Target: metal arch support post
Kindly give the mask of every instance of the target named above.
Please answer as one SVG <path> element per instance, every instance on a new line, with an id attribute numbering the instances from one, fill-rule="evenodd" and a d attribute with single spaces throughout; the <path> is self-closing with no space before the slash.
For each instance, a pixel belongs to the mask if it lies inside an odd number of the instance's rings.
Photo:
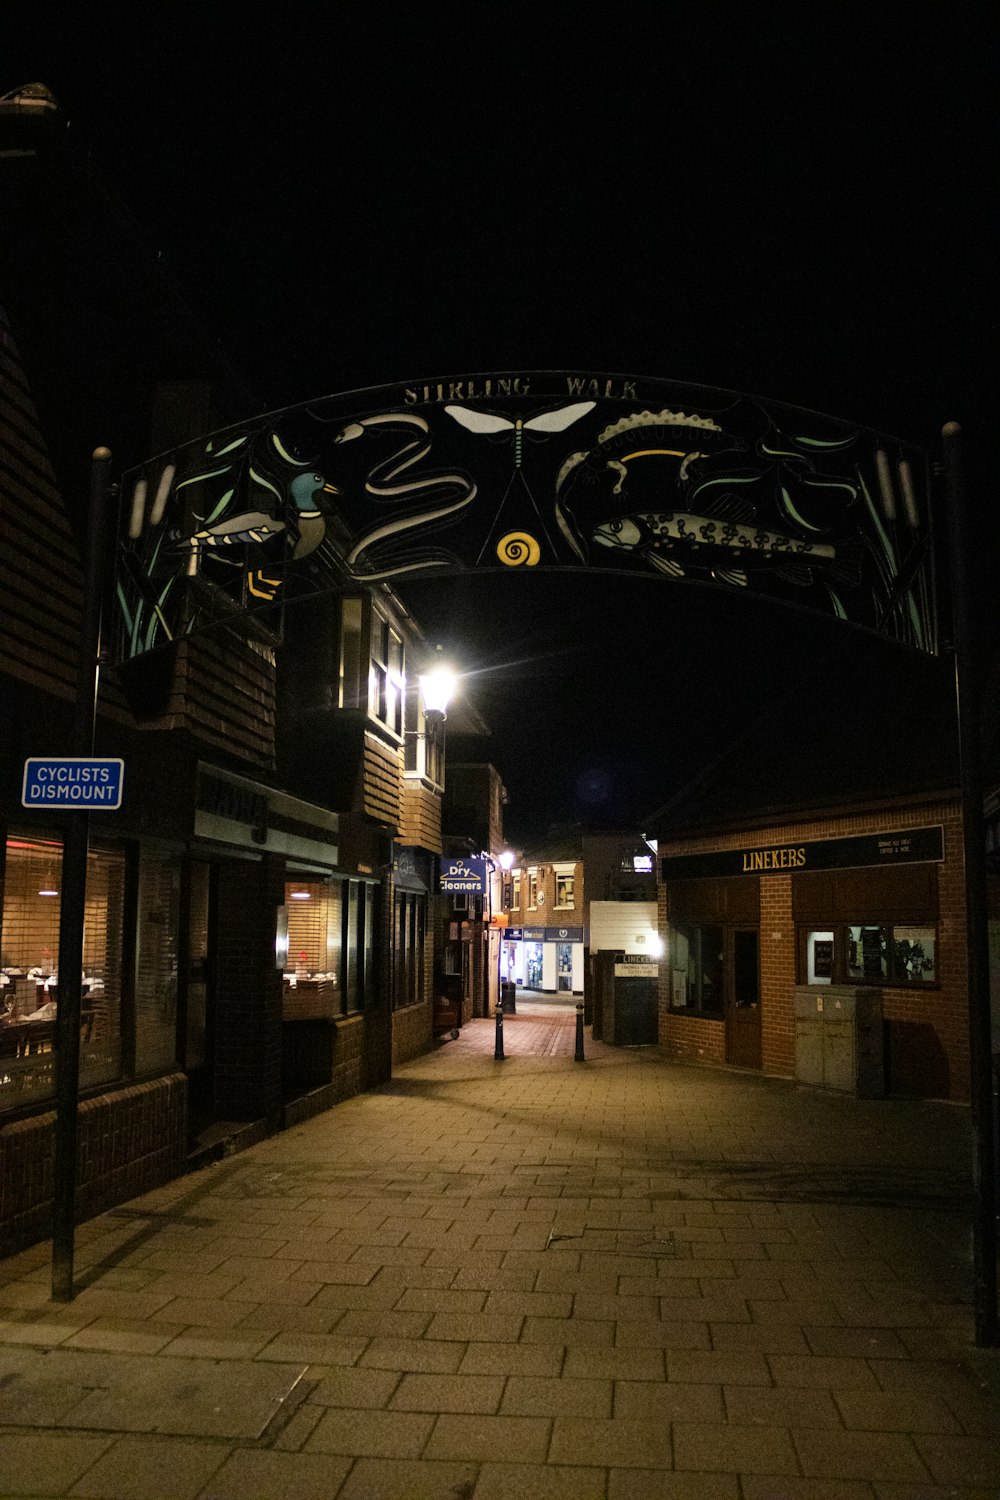
<path id="1" fill-rule="evenodd" d="M 584 1044 L 584 1006 L 582 1002 L 578 1002 L 576 1006 L 576 1027 L 574 1060 L 580 1062 L 585 1061 Z"/>
<path id="2" fill-rule="evenodd" d="M 52 1300 L 71 1301 L 74 1295 L 73 1284 L 82 973 L 82 958 L 90 813 L 82 810 L 69 813 L 63 853 L 58 960 L 58 1001 L 56 1023 L 56 1116 L 54 1137 L 53 1202 Z M 107 578 L 111 452 L 102 446 L 92 455 L 88 518 L 87 553 L 70 754 L 85 758 L 93 756 L 100 668 L 102 606 Z"/>
<path id="3" fill-rule="evenodd" d="M 972 1121 L 974 1136 L 974 1212 L 973 1233 L 975 1296 L 975 1342 L 981 1346 L 996 1346 L 999 1341 L 997 1299 L 996 1153 L 994 1141 L 991 1022 L 979 696 L 975 655 L 974 590 L 961 461 L 961 429 L 957 423 L 947 423 L 942 430 L 946 507 L 951 549 L 951 577 L 955 648 L 955 679 L 958 725 L 964 848 Z"/>
<path id="4" fill-rule="evenodd" d="M 495 1011 L 495 1041 L 494 1060 L 505 1060 L 503 1036 L 503 1011 L 502 1004 L 498 1002 Z"/>

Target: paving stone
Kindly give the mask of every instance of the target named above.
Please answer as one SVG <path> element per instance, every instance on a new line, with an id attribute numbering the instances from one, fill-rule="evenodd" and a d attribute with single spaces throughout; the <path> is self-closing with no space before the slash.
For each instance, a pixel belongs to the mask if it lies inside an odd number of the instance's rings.
<path id="1" fill-rule="evenodd" d="M 408 1373 L 403 1376 L 389 1404 L 392 1410 L 405 1410 L 437 1413 L 448 1412 L 493 1414 L 497 1412 L 504 1383 L 501 1375 L 438 1374 Z"/>
<path id="2" fill-rule="evenodd" d="M 160 1322 L 115 1318 L 96 1318 L 78 1333 L 65 1340 L 62 1347 L 132 1354 L 155 1354 L 184 1331 L 185 1324 L 183 1320 L 173 1324 Z"/>
<path id="3" fill-rule="evenodd" d="M 35 1435 L 17 1435 L 0 1433 L 0 1482 L 4 1496 L 33 1496 L 61 1494 L 99 1459 L 114 1441 L 109 1437 L 89 1437 L 57 1434 Z"/>
<path id="4" fill-rule="evenodd" d="M 739 1500 L 739 1481 L 735 1475 L 678 1473 L 649 1470 L 610 1468 L 607 1493 L 608 1500 Z M 772 1491 L 767 1500 L 784 1500 L 783 1492 Z"/>
<path id="5" fill-rule="evenodd" d="M 258 1362 L 279 1361 L 296 1361 L 308 1364 L 351 1365 L 357 1362 L 368 1345 L 368 1340 L 360 1337 L 346 1338 L 336 1335 L 309 1331 L 285 1330 L 273 1335 L 256 1356 Z"/>
<path id="6" fill-rule="evenodd" d="M 460 1374 L 495 1374 L 543 1378 L 558 1377 L 562 1371 L 565 1352 L 562 1347 L 543 1345 L 469 1343 L 458 1367 Z"/>
<path id="7" fill-rule="evenodd" d="M 553 1427 L 550 1462 L 561 1463 L 669 1468 L 673 1467 L 670 1428 L 661 1422 L 635 1419 L 602 1419 L 572 1416 L 556 1418 Z"/>
<path id="8" fill-rule="evenodd" d="M 667 1350 L 690 1350 L 708 1348 L 710 1343 L 709 1326 L 706 1322 L 668 1320 L 644 1322 L 629 1320 L 614 1324 L 616 1347 L 625 1348 L 654 1347 Z"/>
<path id="9" fill-rule="evenodd" d="M 308 1401 L 324 1407 L 368 1408 L 379 1409 L 387 1406 L 401 1379 L 399 1372 L 370 1368 L 353 1367 L 334 1370 L 327 1374 L 309 1394 Z"/>
<path id="10" fill-rule="evenodd" d="M 506 1381 L 501 1408 L 501 1414 L 546 1416 L 551 1417 L 562 1415 L 608 1418 L 612 1415 L 613 1386 L 610 1380 L 512 1376 Z"/>
<path id="11" fill-rule="evenodd" d="M 434 1416 L 422 1413 L 344 1409 L 328 1409 L 306 1442 L 305 1452 L 326 1452 L 352 1456 L 390 1458 L 418 1458 L 423 1451 L 435 1422 Z"/>
<path id="12" fill-rule="evenodd" d="M 605 1469 L 596 1467 L 565 1466 L 513 1463 L 484 1463 L 481 1469 L 475 1491 L 475 1500 L 605 1500 Z"/>
<path id="13" fill-rule="evenodd" d="M 919 1453 L 936 1483 L 944 1485 L 993 1486 L 995 1494 L 1000 1494 L 1000 1447 L 994 1439 L 971 1436 L 926 1436 L 916 1434 L 913 1440 Z"/>
<path id="14" fill-rule="evenodd" d="M 732 1353 L 743 1352 L 755 1352 L 763 1354 L 807 1354 L 811 1351 L 802 1330 L 791 1325 L 778 1323 L 758 1324 L 729 1323 L 725 1324 L 711 1323 L 710 1328 L 711 1345 L 716 1351 Z"/>
<path id="15" fill-rule="evenodd" d="M 523 1320 L 520 1316 L 509 1318 L 497 1315 L 440 1313 L 426 1320 L 424 1335 L 429 1340 L 447 1340 L 467 1342 L 516 1342 L 520 1336 Z"/>
<path id="16" fill-rule="evenodd" d="M 723 1388 L 727 1421 L 737 1425 L 770 1425 L 783 1428 L 808 1427 L 841 1429 L 844 1424 L 830 1392 L 813 1389 L 777 1388 L 734 1385 Z M 874 1393 L 866 1392 L 860 1399 L 867 1399 Z"/>
<path id="17" fill-rule="evenodd" d="M 802 1471 L 806 1476 L 846 1479 L 913 1481 L 927 1480 L 929 1473 L 911 1439 L 904 1434 L 888 1432 L 835 1431 L 796 1429 L 792 1434 Z"/>
<path id="18" fill-rule="evenodd" d="M 687 1470 L 746 1474 L 793 1475 L 800 1472 L 789 1434 L 785 1428 L 678 1422 L 673 1427 L 674 1465 L 677 1470 Z"/>
<path id="19" fill-rule="evenodd" d="M 923 1392 L 887 1392 L 867 1390 L 833 1393 L 846 1428 L 875 1431 L 897 1431 L 926 1434 L 952 1434 L 961 1432 L 961 1427 L 949 1407 L 940 1397 Z"/>
<path id="20" fill-rule="evenodd" d="M 340 1493 L 343 1482 L 351 1468 L 351 1459 L 327 1454 L 280 1453 L 255 1450 L 239 1450 L 231 1455 L 200 1493 L 198 1500 L 331 1500 Z M 372 1500 L 377 1491 L 371 1490 Z"/>
<path id="21" fill-rule="evenodd" d="M 843 1390 L 855 1388 L 875 1388 L 875 1378 L 872 1370 L 866 1362 L 860 1359 L 817 1356 L 800 1357 L 796 1356 L 772 1355 L 767 1358 L 775 1384 Z"/>
<path id="22" fill-rule="evenodd" d="M 175 1438 L 124 1438 L 102 1455 L 94 1466 L 70 1490 L 71 1496 L 92 1500 L 193 1500 L 224 1460 L 226 1450 L 214 1444 L 190 1442 Z"/>
<path id="23" fill-rule="evenodd" d="M 344 1487 L 337 1493 L 337 1500 L 454 1500 L 472 1494 L 477 1472 L 476 1464 L 363 1458 L 354 1463 Z M 301 1493 L 293 1500 L 305 1500 Z"/>
<path id="24" fill-rule="evenodd" d="M 400 1371 L 449 1373 L 457 1371 L 468 1347 L 459 1341 L 410 1340 L 375 1338 L 367 1346 L 359 1361 L 361 1365 Z M 483 1344 L 484 1351 L 490 1350 L 493 1346 Z"/>
<path id="25" fill-rule="evenodd" d="M 547 1418 L 522 1416 L 491 1416 L 446 1414 L 426 1420 L 434 1421 L 434 1430 L 425 1450 L 426 1458 L 477 1461 L 508 1461 L 511 1454 L 516 1453 L 521 1461 L 528 1463 L 542 1463 L 546 1459 L 552 1423 Z"/>
<path id="26" fill-rule="evenodd" d="M 706 1382 L 713 1385 L 741 1385 L 770 1386 L 772 1382 L 767 1359 L 757 1352 L 741 1352 L 731 1353 L 697 1350 L 670 1350 L 666 1356 L 668 1377 L 671 1381 L 688 1382 Z"/>
<path id="27" fill-rule="evenodd" d="M 897 1332 L 890 1328 L 874 1328 L 866 1326 L 839 1327 L 835 1326 L 817 1327 L 806 1326 L 802 1330 L 813 1354 L 865 1358 L 908 1358 L 910 1352 Z"/>
<path id="28" fill-rule="evenodd" d="M 614 1417 L 668 1423 L 682 1420 L 695 1422 L 724 1421 L 726 1417 L 720 1386 L 703 1383 L 688 1384 L 672 1381 L 661 1383 L 638 1381 L 615 1381 Z"/>
<path id="29" fill-rule="evenodd" d="M 860 1481 L 786 1477 L 779 1480 L 772 1476 L 743 1475 L 741 1483 L 744 1500 L 871 1500 L 875 1492 L 867 1483 Z M 949 1500 L 942 1494 L 905 1487 L 890 1486 L 896 1500 Z M 954 1495 L 950 1500 L 958 1500 Z"/>

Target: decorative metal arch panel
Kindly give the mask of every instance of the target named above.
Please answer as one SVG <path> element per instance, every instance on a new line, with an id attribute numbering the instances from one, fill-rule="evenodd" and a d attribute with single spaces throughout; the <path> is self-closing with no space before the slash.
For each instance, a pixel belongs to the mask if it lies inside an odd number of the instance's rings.
<path id="1" fill-rule="evenodd" d="M 809 411 L 724 390 L 635 377 L 553 372 L 464 376 L 328 396 L 238 424 L 153 459 L 124 477 L 118 563 L 116 660 L 127 660 L 219 622 L 267 628 L 281 605 L 318 592 L 460 572 L 565 569 L 625 572 L 766 596 L 844 620 L 922 651 L 936 650 L 927 455 L 896 439 Z"/>

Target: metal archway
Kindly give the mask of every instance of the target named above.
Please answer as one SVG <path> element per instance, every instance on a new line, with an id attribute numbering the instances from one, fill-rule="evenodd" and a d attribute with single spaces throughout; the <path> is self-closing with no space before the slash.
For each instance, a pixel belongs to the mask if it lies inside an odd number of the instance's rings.
<path id="1" fill-rule="evenodd" d="M 937 637 L 927 454 L 897 439 L 798 408 L 738 393 L 637 377 L 573 372 L 514 372 L 422 381 L 327 396 L 241 423 L 160 455 L 124 476 L 117 560 L 114 659 L 122 663 L 211 625 L 266 623 L 285 603 L 345 587 L 484 570 L 596 570 L 640 574 L 766 596 L 835 617 L 922 651 L 935 652 Z"/>

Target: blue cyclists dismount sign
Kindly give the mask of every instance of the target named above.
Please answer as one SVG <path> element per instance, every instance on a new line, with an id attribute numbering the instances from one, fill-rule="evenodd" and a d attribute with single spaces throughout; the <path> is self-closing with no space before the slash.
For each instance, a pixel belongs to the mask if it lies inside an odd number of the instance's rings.
<path id="1" fill-rule="evenodd" d="M 30 758 L 25 761 L 21 803 L 26 808 L 99 810 L 117 810 L 121 807 L 125 765 L 121 758 L 62 758 Z"/>

